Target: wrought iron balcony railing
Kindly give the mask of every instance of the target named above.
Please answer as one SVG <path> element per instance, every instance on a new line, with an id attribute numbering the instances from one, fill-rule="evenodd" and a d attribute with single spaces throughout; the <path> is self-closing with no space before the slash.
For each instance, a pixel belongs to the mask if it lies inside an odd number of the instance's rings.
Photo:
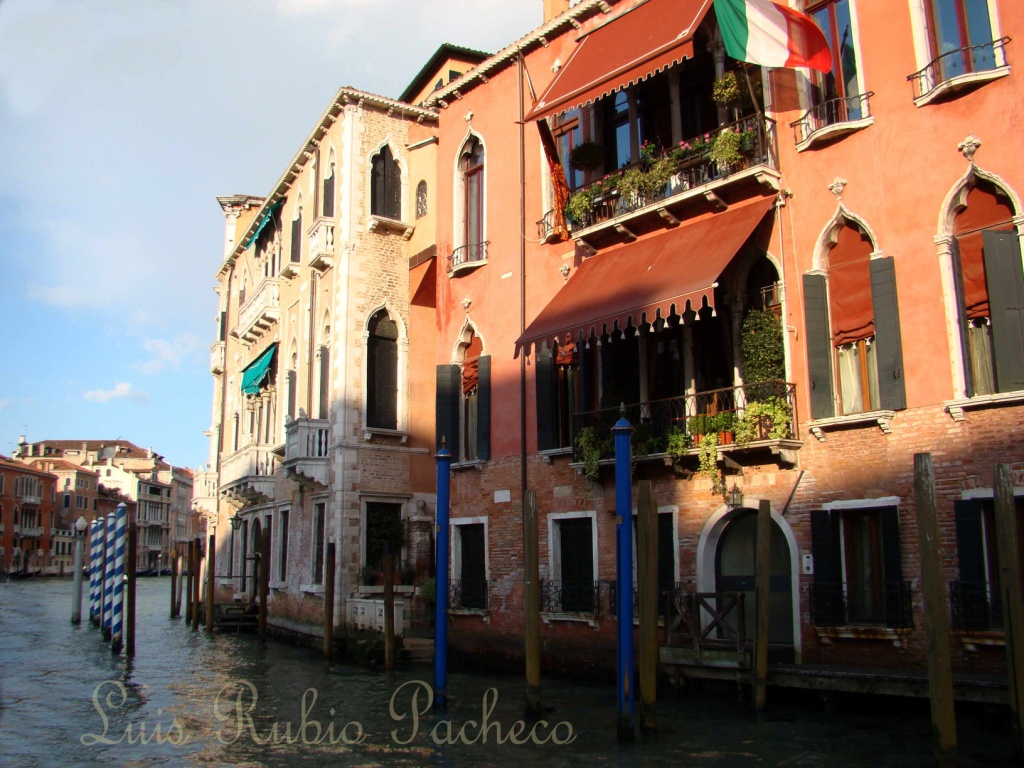
<path id="1" fill-rule="evenodd" d="M 659 585 L 657 607 L 658 615 L 663 616 L 669 602 L 673 596 L 681 590 L 683 582 L 675 582 L 670 586 Z M 617 616 L 618 605 L 617 594 L 617 580 L 608 580 L 607 586 L 609 605 L 609 615 Z M 634 618 L 638 617 L 639 607 L 639 586 L 634 582 L 633 593 L 633 602 Z"/>
<path id="2" fill-rule="evenodd" d="M 546 212 L 542 218 L 537 223 L 537 229 L 538 239 L 542 242 L 546 242 L 548 238 L 554 234 L 555 211 L 553 209 Z"/>
<path id="3" fill-rule="evenodd" d="M 467 244 L 453 250 L 449 258 L 448 271 L 451 272 L 462 266 L 474 263 L 486 261 L 487 257 L 487 248 L 489 241 L 478 243 Z"/>
<path id="4" fill-rule="evenodd" d="M 565 582 L 561 581 L 542 580 L 540 586 L 540 610 L 544 612 L 557 613 L 577 613 L 600 614 L 600 601 L 601 585 L 600 581 Z"/>
<path id="5" fill-rule="evenodd" d="M 954 629 L 969 631 L 1000 631 L 1004 629 L 1002 604 L 999 592 L 991 584 L 984 582 L 970 582 L 952 581 L 950 587 L 951 622 Z"/>
<path id="6" fill-rule="evenodd" d="M 815 582 L 810 585 L 810 604 L 812 624 L 822 627 L 858 626 L 866 625 L 893 628 L 912 628 L 913 624 L 910 581 L 889 581 L 856 586 L 842 582 Z"/>
<path id="7" fill-rule="evenodd" d="M 961 76 L 989 71 L 1006 65 L 1005 45 L 1012 39 L 1008 37 L 1003 37 L 997 40 L 945 52 L 931 61 L 922 69 L 906 77 L 913 85 L 915 99 L 926 98 L 944 84 Z"/>
<path id="8" fill-rule="evenodd" d="M 488 582 L 484 580 L 471 580 L 459 579 L 451 581 L 450 588 L 450 608 L 456 610 L 464 609 L 473 610 L 486 610 L 488 606 Z"/>
<path id="9" fill-rule="evenodd" d="M 797 120 L 789 124 L 794 130 L 795 142 L 799 144 L 807 140 L 814 132 L 833 125 L 860 120 L 870 116 L 869 105 L 869 98 L 875 94 L 871 91 L 856 95 L 831 99 L 812 107 Z"/>
<path id="10" fill-rule="evenodd" d="M 579 188 L 571 196 L 566 215 L 572 220 L 574 231 L 586 229 L 608 220 L 673 197 L 689 190 L 729 176 L 739 168 L 761 165 L 775 166 L 773 155 L 775 122 L 769 118 L 760 119 L 756 116 L 751 116 L 718 128 L 706 134 L 685 140 L 663 154 L 674 164 L 674 175 L 662 188 L 652 191 L 637 191 L 625 196 L 619 192 L 618 183 L 624 173 L 634 168 L 644 170 L 649 161 L 634 164 L 618 170 Z M 740 133 L 740 163 L 727 166 L 710 159 L 716 135 L 725 132 Z M 579 195 L 586 196 L 592 202 L 587 211 L 573 214 L 573 198 Z"/>
<path id="11" fill-rule="evenodd" d="M 779 381 L 772 381 L 709 391 L 649 402 L 625 405 L 626 417 L 634 427 L 632 441 L 634 457 L 662 453 L 668 449 L 670 438 L 681 433 L 688 435 L 695 446 L 708 432 L 725 433 L 724 441 L 731 441 L 737 431 L 750 438 L 749 442 L 776 439 L 797 439 L 797 421 L 795 417 L 795 384 Z M 574 461 L 582 461 L 578 438 L 583 429 L 593 429 L 602 448 L 602 458 L 610 458 L 613 454 L 612 427 L 621 416 L 619 407 L 575 414 L 573 418 Z M 776 403 L 776 414 L 787 417 L 785 423 L 775 423 L 772 417 L 747 407 L 755 403 Z"/>

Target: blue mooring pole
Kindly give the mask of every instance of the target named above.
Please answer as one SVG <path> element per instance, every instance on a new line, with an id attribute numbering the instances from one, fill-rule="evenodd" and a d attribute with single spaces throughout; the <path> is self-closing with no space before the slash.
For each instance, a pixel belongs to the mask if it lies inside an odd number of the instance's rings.
<path id="1" fill-rule="evenodd" d="M 100 624 L 101 605 L 99 584 L 101 567 L 100 561 L 102 526 L 100 520 L 93 520 L 90 526 L 90 620 L 95 625 Z"/>
<path id="2" fill-rule="evenodd" d="M 105 566 L 103 592 L 103 612 L 102 631 L 103 639 L 109 641 L 111 637 L 111 630 L 113 615 L 115 545 L 116 523 L 116 517 L 114 513 L 106 515 L 104 533 L 105 538 L 104 551 L 104 562 Z"/>
<path id="3" fill-rule="evenodd" d="M 125 550 L 127 542 L 127 507 L 123 502 L 118 505 L 116 510 L 113 589 L 113 611 L 111 623 L 111 649 L 113 653 L 120 653 L 123 643 L 124 576 L 125 566 Z"/>
<path id="4" fill-rule="evenodd" d="M 635 739 L 634 717 L 635 713 L 633 676 L 634 667 L 633 586 L 631 461 L 631 435 L 634 429 L 626 417 L 624 405 L 620 412 L 620 418 L 612 429 L 615 447 L 615 464 L 617 547 L 617 660 L 617 732 L 620 742 Z"/>
<path id="5" fill-rule="evenodd" d="M 448 627 L 449 563 L 449 546 L 450 469 L 452 458 L 445 446 L 445 441 L 442 437 L 441 447 L 435 458 L 437 466 L 436 521 L 436 550 L 435 643 L 434 653 L 435 661 L 434 706 L 442 709 L 447 706 L 447 673 L 448 651 L 447 643 Z"/>

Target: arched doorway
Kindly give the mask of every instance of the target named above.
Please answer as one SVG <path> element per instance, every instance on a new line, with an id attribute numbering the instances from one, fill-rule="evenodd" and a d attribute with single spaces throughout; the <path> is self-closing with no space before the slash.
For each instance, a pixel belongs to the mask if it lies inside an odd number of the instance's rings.
<path id="1" fill-rule="evenodd" d="M 262 531 L 261 524 L 258 517 L 253 517 L 252 532 L 250 537 L 251 547 L 247 560 L 252 561 L 251 580 L 249 588 L 249 601 L 254 603 L 257 598 L 261 564 L 260 559 L 262 540 Z"/>
<path id="2" fill-rule="evenodd" d="M 755 567 L 756 557 L 757 513 L 751 509 L 740 509 L 731 516 L 720 536 L 715 551 L 715 592 L 739 592 L 744 594 L 745 608 L 746 636 L 750 642 L 754 641 L 756 625 Z M 773 520 L 771 526 L 771 563 L 769 649 L 770 659 L 774 661 L 789 661 L 793 659 L 794 641 L 791 557 L 788 541 L 778 524 Z"/>

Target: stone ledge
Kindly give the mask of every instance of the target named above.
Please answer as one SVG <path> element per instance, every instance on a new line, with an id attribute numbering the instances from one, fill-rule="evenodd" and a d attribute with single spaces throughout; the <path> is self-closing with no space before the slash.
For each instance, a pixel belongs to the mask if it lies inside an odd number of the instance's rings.
<path id="1" fill-rule="evenodd" d="M 984 409 L 998 407 L 1003 405 L 1024 404 L 1024 391 L 1015 391 L 1011 392 L 977 396 L 970 398 L 963 398 L 946 401 L 943 404 L 945 409 L 954 421 L 961 422 L 966 420 L 965 410 Z"/>
<path id="2" fill-rule="evenodd" d="M 808 430 L 821 442 L 825 442 L 824 431 L 851 426 L 855 427 L 877 424 L 884 434 L 892 434 L 891 422 L 895 416 L 895 410 L 877 410 L 867 412 L 814 420 L 808 423 Z"/>
<path id="3" fill-rule="evenodd" d="M 895 647 L 901 650 L 905 650 L 906 639 L 914 630 L 907 628 L 893 628 L 873 626 L 852 626 L 826 627 L 814 626 L 815 631 L 824 644 L 830 644 L 837 639 L 874 640 L 886 642 L 892 642 Z"/>

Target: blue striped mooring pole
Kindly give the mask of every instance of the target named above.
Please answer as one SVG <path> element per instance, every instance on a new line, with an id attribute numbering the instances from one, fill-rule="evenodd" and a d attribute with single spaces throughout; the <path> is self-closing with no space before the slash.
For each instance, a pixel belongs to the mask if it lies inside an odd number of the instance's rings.
<path id="1" fill-rule="evenodd" d="M 127 534 L 127 506 L 122 502 L 117 506 L 116 515 L 113 587 L 113 613 L 111 625 L 111 649 L 113 653 L 120 653 L 123 639 L 123 601 L 125 558 L 125 550 Z"/>
<path id="2" fill-rule="evenodd" d="M 104 556 L 103 611 L 102 631 L 104 640 L 110 640 L 113 609 L 113 595 L 116 516 L 112 513 L 105 517 Z"/>
<path id="3" fill-rule="evenodd" d="M 634 429 L 626 418 L 624 405 L 620 412 L 620 418 L 612 429 L 615 447 L 615 486 L 617 541 L 617 684 L 618 706 L 617 728 L 619 741 L 626 741 L 635 739 L 634 717 L 635 709 L 633 677 L 634 666 L 633 585 L 631 459 L 631 435 Z"/>
<path id="4" fill-rule="evenodd" d="M 90 587 L 89 606 L 90 619 L 95 626 L 99 623 L 100 611 L 99 581 L 102 528 L 100 520 L 93 520 L 90 526 Z"/>
<path id="5" fill-rule="evenodd" d="M 434 653 L 435 661 L 434 706 L 442 709 L 447 706 L 448 616 L 449 576 L 449 546 L 450 469 L 452 458 L 446 447 L 442 437 L 441 447 L 435 457 L 437 465 L 436 522 L 436 544 L 435 645 Z"/>

